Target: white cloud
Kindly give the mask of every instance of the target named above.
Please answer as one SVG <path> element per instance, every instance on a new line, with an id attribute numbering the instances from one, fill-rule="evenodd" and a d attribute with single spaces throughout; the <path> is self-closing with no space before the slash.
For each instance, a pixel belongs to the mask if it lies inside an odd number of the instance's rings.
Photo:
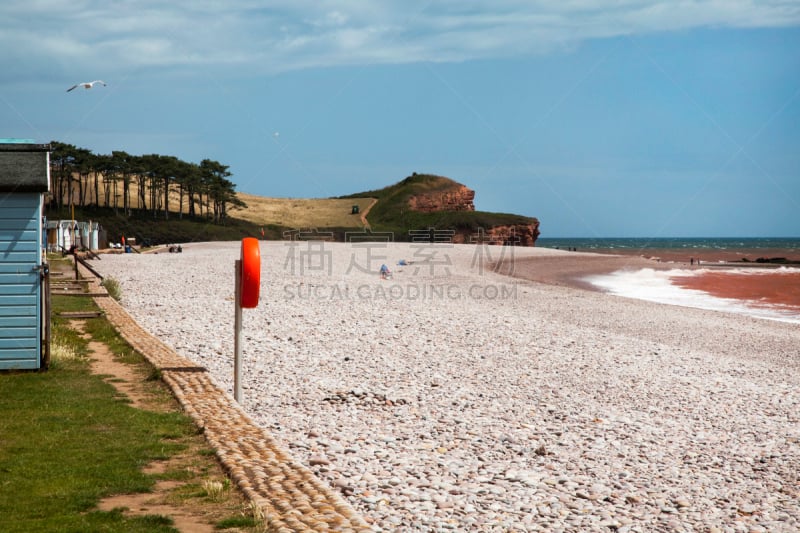
<path id="1" fill-rule="evenodd" d="M 128 70 L 155 65 L 173 67 L 217 67 L 250 65 L 252 72 L 273 72 L 321 66 L 429 61 L 461 61 L 473 59 L 547 53 L 555 49 L 573 46 L 587 39 L 708 27 L 768 27 L 800 25 L 800 6 L 797 2 L 742 0 L 625 0 L 603 4 L 581 0 L 562 1 L 498 0 L 465 3 L 451 0 L 424 1 L 418 0 L 380 2 L 281 0 L 265 4 L 255 0 L 158 2 L 154 0 L 133 0 L 109 3 L 98 0 L 7 0 L 0 5 L 0 45 L 6 52 L 0 64 L 42 63 L 45 68 L 77 66 L 104 72 L 116 68 Z"/>
<path id="2" fill-rule="evenodd" d="M 336 27 L 345 25 L 348 21 L 349 17 L 339 11 L 335 10 L 324 14 L 322 18 L 309 21 L 312 26 L 321 27 Z"/>

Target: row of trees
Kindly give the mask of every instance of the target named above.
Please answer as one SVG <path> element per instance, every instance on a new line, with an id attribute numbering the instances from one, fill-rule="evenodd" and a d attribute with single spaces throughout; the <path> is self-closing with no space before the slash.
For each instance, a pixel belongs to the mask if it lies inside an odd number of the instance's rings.
<path id="1" fill-rule="evenodd" d="M 122 210 L 129 215 L 134 208 L 152 212 L 154 219 L 163 213 L 164 219 L 169 219 L 171 201 L 177 200 L 178 205 L 173 214 L 182 217 L 185 209 L 188 216 L 205 216 L 217 223 L 224 223 L 229 207 L 247 207 L 236 195 L 234 183 L 228 179 L 231 175 L 227 166 L 206 158 L 198 164 L 182 161 L 176 157 L 154 154 L 137 156 L 121 151 L 114 151 L 109 155 L 97 155 L 88 150 L 53 140 L 50 155 L 52 187 L 51 207 L 58 208 L 70 205 L 108 207 Z"/>

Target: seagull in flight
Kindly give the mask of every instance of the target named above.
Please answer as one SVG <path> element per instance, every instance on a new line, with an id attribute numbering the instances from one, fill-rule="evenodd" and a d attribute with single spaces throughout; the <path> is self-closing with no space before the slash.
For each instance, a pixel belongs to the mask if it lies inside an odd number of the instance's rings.
<path id="1" fill-rule="evenodd" d="M 107 84 L 101 80 L 94 80 L 96 81 L 78 83 L 69 88 L 66 92 L 69 92 L 73 90 L 78 87 L 82 87 L 87 90 L 92 88 L 96 84 L 102 84 L 102 86 L 107 86 Z"/>

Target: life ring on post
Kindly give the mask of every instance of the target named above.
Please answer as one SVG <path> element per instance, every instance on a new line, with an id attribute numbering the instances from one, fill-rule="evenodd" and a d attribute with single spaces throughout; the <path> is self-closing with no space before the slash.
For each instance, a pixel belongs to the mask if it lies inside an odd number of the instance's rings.
<path id="1" fill-rule="evenodd" d="M 259 299 L 261 266 L 260 261 L 260 252 L 258 239 L 250 237 L 242 238 L 241 253 L 240 303 L 242 308 L 253 308 L 257 307 Z"/>

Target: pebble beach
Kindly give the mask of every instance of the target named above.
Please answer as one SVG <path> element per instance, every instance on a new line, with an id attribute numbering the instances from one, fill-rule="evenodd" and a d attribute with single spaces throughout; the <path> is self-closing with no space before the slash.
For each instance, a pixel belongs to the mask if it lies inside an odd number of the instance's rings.
<path id="1" fill-rule="evenodd" d="M 618 260 L 559 250 L 438 244 L 293 242 L 261 242 L 261 298 L 257 309 L 243 309 L 243 408 L 289 452 L 345 498 L 376 531 L 800 531 L 800 328 L 793 324 L 630 299 L 586 290 L 563 282 L 563 273 L 618 268 Z M 208 369 L 223 389 L 233 392 L 234 261 L 239 257 L 240 243 L 187 243 L 180 254 L 165 253 L 105 255 L 91 266 L 121 283 L 123 305 L 139 324 L 184 356 Z M 382 262 L 393 271 L 390 280 L 377 275 Z M 504 271 L 519 278 L 493 272 L 495 261 L 504 261 Z"/>

